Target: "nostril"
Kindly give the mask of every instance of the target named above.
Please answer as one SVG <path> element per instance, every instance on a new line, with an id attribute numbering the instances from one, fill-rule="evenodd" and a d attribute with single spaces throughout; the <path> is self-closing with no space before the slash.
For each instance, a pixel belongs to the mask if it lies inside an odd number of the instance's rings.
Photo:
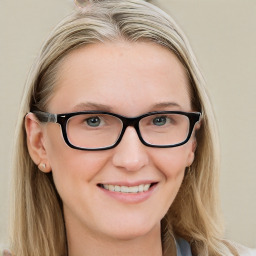
<path id="1" fill-rule="evenodd" d="M 136 158 L 131 155 L 127 154 L 122 154 L 122 156 L 119 152 L 117 156 L 116 154 L 113 158 L 113 165 L 120 168 L 123 168 L 128 171 L 137 171 L 141 169 L 148 164 L 147 156 L 142 155 L 140 156 L 136 156 Z"/>

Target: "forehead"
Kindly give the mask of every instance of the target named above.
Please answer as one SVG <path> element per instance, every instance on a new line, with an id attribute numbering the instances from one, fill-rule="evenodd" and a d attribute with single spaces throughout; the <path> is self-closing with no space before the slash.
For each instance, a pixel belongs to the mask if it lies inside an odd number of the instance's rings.
<path id="1" fill-rule="evenodd" d="M 183 66 L 175 55 L 169 50 L 159 45 L 149 42 L 141 42 L 131 43 L 122 41 L 113 43 L 113 42 L 94 44 L 81 47 L 71 52 L 63 59 L 58 68 L 58 77 L 55 89 L 55 94 L 50 103 L 50 107 L 57 111 L 71 111 L 75 104 L 90 102 L 109 105 L 114 108 L 124 104 L 129 109 L 136 112 L 135 106 L 143 108 L 149 108 L 153 104 L 172 101 L 179 101 L 185 110 L 189 111 L 190 103 L 188 88 L 189 85 L 185 70 Z"/>

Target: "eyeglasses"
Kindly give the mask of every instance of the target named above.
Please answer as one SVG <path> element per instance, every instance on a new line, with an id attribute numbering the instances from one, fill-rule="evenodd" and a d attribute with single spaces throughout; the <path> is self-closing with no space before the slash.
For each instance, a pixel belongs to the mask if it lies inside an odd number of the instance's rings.
<path id="1" fill-rule="evenodd" d="M 32 111 L 36 116 L 40 122 L 50 122 L 60 124 L 64 140 L 68 146 L 75 149 L 82 150 L 104 150 L 116 147 L 120 142 L 128 126 L 134 127 L 141 142 L 146 146 L 160 148 L 167 148 L 180 146 L 186 143 L 190 138 L 195 125 L 200 120 L 201 114 L 200 112 L 165 111 L 147 113 L 136 117 L 131 118 L 112 113 L 99 111 L 89 111 L 60 114 L 55 114 L 39 111 Z"/>

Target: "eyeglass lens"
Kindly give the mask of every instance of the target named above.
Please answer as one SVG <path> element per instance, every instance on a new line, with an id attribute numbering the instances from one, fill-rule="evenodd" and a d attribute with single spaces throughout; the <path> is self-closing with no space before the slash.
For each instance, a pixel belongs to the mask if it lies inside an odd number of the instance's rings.
<path id="1" fill-rule="evenodd" d="M 112 146 L 119 138 L 122 131 L 123 125 L 122 121 L 117 117 L 106 114 L 79 114 L 70 118 L 67 123 L 67 136 L 70 143 L 76 147 L 85 148 L 102 148 Z M 162 146 L 167 145 L 172 145 L 180 143 L 186 140 L 189 130 L 189 120 L 187 116 L 180 114 L 156 114 L 148 116 L 141 119 L 139 123 L 139 129 L 143 140 L 149 144 Z"/>

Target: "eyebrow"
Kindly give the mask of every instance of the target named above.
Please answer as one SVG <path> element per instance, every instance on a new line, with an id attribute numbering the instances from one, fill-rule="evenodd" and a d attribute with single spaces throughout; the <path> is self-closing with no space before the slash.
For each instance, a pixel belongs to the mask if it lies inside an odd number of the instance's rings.
<path id="1" fill-rule="evenodd" d="M 112 110 L 113 109 L 109 106 L 104 104 L 89 102 L 85 103 L 80 103 L 74 106 L 75 107 L 71 110 L 75 112 L 89 110 L 100 110 L 108 112 L 111 112 Z"/>
<path id="2" fill-rule="evenodd" d="M 111 106 L 99 103 L 87 102 L 85 103 L 80 103 L 76 105 L 72 109 L 73 112 L 85 111 L 92 110 L 97 110 L 109 112 L 113 112 L 113 108 Z M 179 109 L 182 109 L 181 105 L 175 102 L 159 102 L 161 103 L 157 103 L 151 106 L 150 111 L 152 111 L 156 109 L 158 109 L 170 107 L 175 107 Z"/>
<path id="3" fill-rule="evenodd" d="M 156 104 L 155 105 L 154 103 L 153 108 L 163 108 L 172 107 L 176 107 L 180 109 L 182 108 L 181 105 L 177 104 L 179 103 L 173 102 L 161 102 Z"/>

